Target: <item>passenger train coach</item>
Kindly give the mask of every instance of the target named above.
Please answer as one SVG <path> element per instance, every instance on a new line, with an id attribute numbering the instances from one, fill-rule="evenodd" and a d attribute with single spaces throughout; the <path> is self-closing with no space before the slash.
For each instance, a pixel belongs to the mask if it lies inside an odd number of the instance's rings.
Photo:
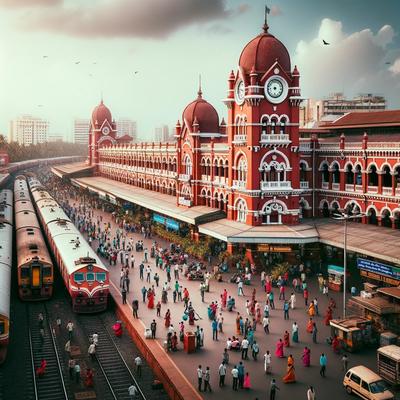
<path id="1" fill-rule="evenodd" d="M 11 281 L 12 257 L 13 219 L 13 194 L 11 190 L 2 190 L 0 193 L 0 364 L 4 361 L 6 357 L 9 338 L 10 316 L 10 303 Z"/>
<path id="2" fill-rule="evenodd" d="M 106 310 L 109 291 L 109 272 L 100 259 L 65 213 L 61 207 L 47 191 L 42 187 L 37 179 L 29 179 L 29 185 L 38 215 L 53 255 L 72 300 L 73 311 L 80 313 L 88 313 Z"/>
<path id="3" fill-rule="evenodd" d="M 42 300 L 50 298 L 53 292 L 54 272 L 53 264 L 49 254 L 31 198 L 25 175 L 21 175 L 16 177 L 14 184 L 14 200 L 15 220 L 16 242 L 18 287 L 19 295 L 22 300 Z"/>

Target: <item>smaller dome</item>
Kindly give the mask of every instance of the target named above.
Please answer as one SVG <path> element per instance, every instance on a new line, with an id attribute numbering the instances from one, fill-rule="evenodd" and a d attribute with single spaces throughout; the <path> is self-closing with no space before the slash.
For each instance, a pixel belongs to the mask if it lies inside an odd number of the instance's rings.
<path id="1" fill-rule="evenodd" d="M 105 120 L 106 120 L 111 124 L 112 120 L 112 116 L 110 111 L 108 107 L 104 105 L 103 100 L 101 100 L 100 104 L 94 108 L 93 112 L 92 113 L 92 121 L 94 125 L 97 121 L 97 123 L 100 127 L 102 125 Z"/>
<path id="2" fill-rule="evenodd" d="M 197 99 L 187 105 L 182 114 L 182 118 L 188 127 L 191 132 L 192 128 L 195 121 L 199 126 L 199 133 L 219 133 L 219 117 L 217 112 L 215 108 L 208 102 L 202 98 L 202 94 L 201 90 L 199 90 Z"/>

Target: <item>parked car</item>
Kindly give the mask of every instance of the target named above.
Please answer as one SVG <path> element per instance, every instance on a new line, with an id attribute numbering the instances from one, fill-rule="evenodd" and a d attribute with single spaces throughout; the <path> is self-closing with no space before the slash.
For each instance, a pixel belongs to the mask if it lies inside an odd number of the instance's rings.
<path id="1" fill-rule="evenodd" d="M 392 392 L 388 390 L 388 387 L 385 381 L 376 373 L 364 366 L 360 365 L 349 369 L 345 375 L 343 380 L 343 384 L 348 394 L 352 394 L 353 393 L 366 400 L 394 400 L 394 396 Z"/>

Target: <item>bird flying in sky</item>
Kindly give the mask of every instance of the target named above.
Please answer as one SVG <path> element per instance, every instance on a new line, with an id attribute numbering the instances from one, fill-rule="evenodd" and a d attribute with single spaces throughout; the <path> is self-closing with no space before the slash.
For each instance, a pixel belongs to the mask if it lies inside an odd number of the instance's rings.
<path id="1" fill-rule="evenodd" d="M 79 61 L 75 62 L 76 65 L 81 63 L 79 62 L 81 61 Z"/>
<path id="2" fill-rule="evenodd" d="M 326 42 L 323 38 L 323 44 L 326 45 L 330 45 L 330 43 Z"/>
<path id="3" fill-rule="evenodd" d="M 388 61 L 384 63 L 387 65 L 390 65 L 391 63 L 392 62 Z"/>
<path id="4" fill-rule="evenodd" d="M 43 58 L 48 58 L 48 56 L 47 55 L 43 55 Z"/>

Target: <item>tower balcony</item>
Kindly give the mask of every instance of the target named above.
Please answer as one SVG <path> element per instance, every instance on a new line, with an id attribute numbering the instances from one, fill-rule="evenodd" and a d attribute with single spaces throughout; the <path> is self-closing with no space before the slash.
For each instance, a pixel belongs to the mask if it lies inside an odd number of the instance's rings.
<path id="1" fill-rule="evenodd" d="M 179 180 L 182 181 L 187 182 L 191 180 L 191 175 L 187 174 L 179 174 Z"/>
<path id="2" fill-rule="evenodd" d="M 240 189 L 246 189 L 246 181 L 234 180 L 233 181 L 233 188 Z"/>
<path id="3" fill-rule="evenodd" d="M 261 136 L 260 140 L 260 144 L 288 144 L 291 142 L 289 138 L 289 134 L 285 134 L 281 133 L 277 134 L 268 134 L 262 133 Z"/>
<path id="4" fill-rule="evenodd" d="M 272 191 L 277 190 L 275 191 L 284 190 L 291 190 L 291 182 L 289 181 L 261 181 L 260 183 L 260 187 L 261 191 Z"/>
<path id="5" fill-rule="evenodd" d="M 247 142 L 247 135 L 239 134 L 238 135 L 234 135 L 234 139 L 232 143 L 237 144 L 246 144 Z"/>

